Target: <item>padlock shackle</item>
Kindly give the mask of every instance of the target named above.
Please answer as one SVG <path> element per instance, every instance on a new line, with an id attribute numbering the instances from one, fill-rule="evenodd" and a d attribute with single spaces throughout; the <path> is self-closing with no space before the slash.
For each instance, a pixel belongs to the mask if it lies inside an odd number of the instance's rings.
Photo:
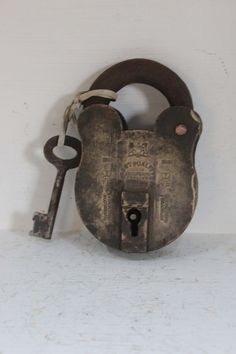
<path id="1" fill-rule="evenodd" d="M 101 89 L 109 89 L 116 92 L 125 86 L 130 84 L 139 83 L 150 85 L 158 90 L 163 94 L 164 94 L 171 106 L 185 106 L 191 108 L 193 108 L 192 98 L 186 85 L 182 79 L 174 72 L 165 66 L 157 62 L 146 59 L 131 59 L 116 64 L 104 71 L 94 82 L 90 88 L 90 90 Z M 97 97 L 93 97 L 86 100 L 83 104 L 84 107 L 94 104 L 100 103 L 105 104 L 109 104 L 110 100 L 106 98 Z"/>

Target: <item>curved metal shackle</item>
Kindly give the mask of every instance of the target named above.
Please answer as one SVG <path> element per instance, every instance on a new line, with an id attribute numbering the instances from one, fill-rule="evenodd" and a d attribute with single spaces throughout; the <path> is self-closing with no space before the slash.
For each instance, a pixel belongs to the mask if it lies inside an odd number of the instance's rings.
<path id="1" fill-rule="evenodd" d="M 185 106 L 191 108 L 193 108 L 192 98 L 186 85 L 182 79 L 174 72 L 172 70 L 161 64 L 152 60 L 146 59 L 131 59 L 116 64 L 104 71 L 94 82 L 90 88 L 90 90 L 101 89 L 109 89 L 116 92 L 127 85 L 135 83 L 140 83 L 149 85 L 155 88 L 164 94 L 171 106 Z M 84 108 L 98 103 L 109 104 L 110 99 L 99 97 L 91 97 L 83 103 Z"/>

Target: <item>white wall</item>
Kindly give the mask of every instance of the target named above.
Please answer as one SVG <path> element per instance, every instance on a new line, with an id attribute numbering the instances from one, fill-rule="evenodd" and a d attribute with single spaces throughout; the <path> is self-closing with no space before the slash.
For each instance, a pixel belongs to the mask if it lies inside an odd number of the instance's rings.
<path id="1" fill-rule="evenodd" d="M 234 233 L 236 228 L 235 210 L 236 194 L 235 190 L 236 158 L 235 136 L 236 126 L 235 110 L 236 76 L 235 56 L 236 52 L 235 29 L 236 2 L 232 0 L 148 0 L 144 1 L 138 0 L 40 0 L 2 0 L 0 6 L 0 92 L 1 142 L 0 157 L 1 161 L 0 188 L 1 201 L 0 228 L 5 228 L 29 230 L 33 211 L 47 208 L 55 174 L 55 170 L 44 159 L 42 152 L 43 145 L 46 140 L 59 132 L 63 111 L 78 90 L 86 90 L 99 73 L 112 64 L 132 57 L 143 57 L 157 60 L 173 69 L 183 78 L 189 87 L 193 97 L 195 108 L 202 117 L 204 129 L 197 151 L 196 161 L 199 179 L 199 201 L 197 211 L 188 232 Z M 135 85 L 122 90 L 116 105 L 127 118 L 134 117 L 153 122 L 158 113 L 166 104 L 164 99 L 153 90 Z M 58 230 L 76 230 L 81 227 L 75 206 L 73 193 L 74 171 L 68 175 L 56 226 Z"/>

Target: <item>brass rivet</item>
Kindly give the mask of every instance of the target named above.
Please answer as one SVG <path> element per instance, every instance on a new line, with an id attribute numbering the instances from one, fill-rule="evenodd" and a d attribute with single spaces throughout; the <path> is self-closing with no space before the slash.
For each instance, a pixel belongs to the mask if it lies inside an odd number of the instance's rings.
<path id="1" fill-rule="evenodd" d="M 182 136 L 180 135 L 185 135 L 187 132 L 187 128 L 184 124 L 180 124 L 176 126 L 175 131 L 176 134 Z"/>

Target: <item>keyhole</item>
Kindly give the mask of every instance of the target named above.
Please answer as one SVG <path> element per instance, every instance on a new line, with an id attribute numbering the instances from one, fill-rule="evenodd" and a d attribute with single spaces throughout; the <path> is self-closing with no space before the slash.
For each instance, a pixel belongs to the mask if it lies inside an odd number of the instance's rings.
<path id="1" fill-rule="evenodd" d="M 130 223 L 131 230 L 131 234 L 133 238 L 134 237 L 138 236 L 138 225 L 141 219 L 141 213 L 138 209 L 134 208 L 131 208 L 127 213 L 127 218 Z"/>

